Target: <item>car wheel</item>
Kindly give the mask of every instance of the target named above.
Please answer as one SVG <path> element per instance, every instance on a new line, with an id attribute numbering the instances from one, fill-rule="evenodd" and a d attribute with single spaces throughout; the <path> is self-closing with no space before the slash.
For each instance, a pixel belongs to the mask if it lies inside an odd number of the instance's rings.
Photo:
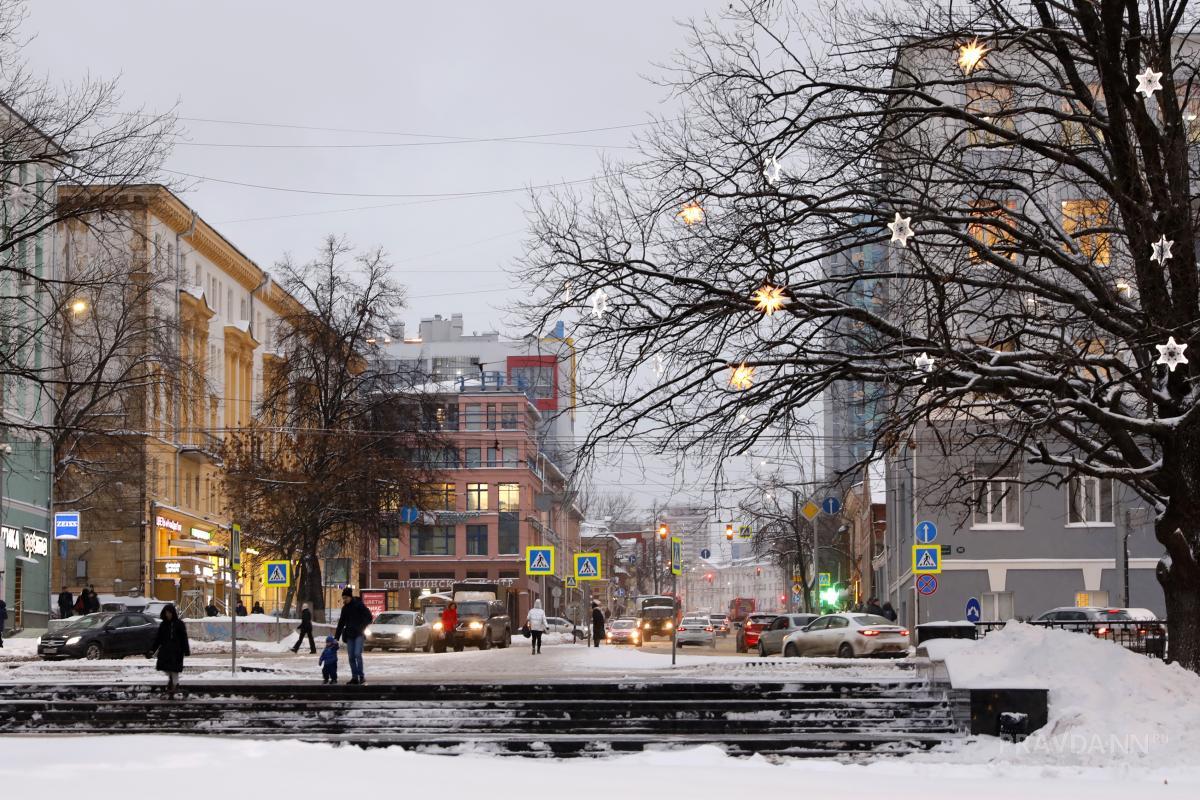
<path id="1" fill-rule="evenodd" d="M 423 653 L 427 653 L 431 652 L 432 648 L 432 643 L 428 637 L 423 648 Z"/>
<path id="2" fill-rule="evenodd" d="M 768 652 L 764 642 L 760 638 L 759 647 L 759 655 L 764 658 L 768 656 Z"/>
<path id="3" fill-rule="evenodd" d="M 104 654 L 103 647 L 97 642 L 89 643 L 85 651 L 85 658 L 89 660 L 97 660 L 103 658 Z"/>
<path id="4" fill-rule="evenodd" d="M 749 651 L 743 639 L 738 639 L 735 646 L 736 652 L 741 653 L 745 653 Z"/>
<path id="5" fill-rule="evenodd" d="M 849 643 L 844 642 L 838 647 L 837 654 L 839 658 L 854 658 L 855 654 L 853 648 Z"/>
<path id="6" fill-rule="evenodd" d="M 491 647 L 490 636 L 487 632 L 485 632 L 478 646 L 478 650 L 487 650 Z"/>
<path id="7" fill-rule="evenodd" d="M 789 643 L 785 647 L 782 655 L 786 658 L 792 658 L 799 657 L 798 651 L 794 644 Z"/>
<path id="8" fill-rule="evenodd" d="M 508 647 L 511 643 L 511 632 L 507 627 L 505 633 L 501 640 L 497 644 L 498 648 L 504 649 Z"/>

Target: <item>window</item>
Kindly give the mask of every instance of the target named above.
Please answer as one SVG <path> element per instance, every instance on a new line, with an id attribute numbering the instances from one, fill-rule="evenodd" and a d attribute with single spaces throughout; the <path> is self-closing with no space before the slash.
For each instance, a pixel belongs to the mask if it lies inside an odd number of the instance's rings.
<path id="1" fill-rule="evenodd" d="M 514 555 L 519 553 L 519 516 L 518 512 L 501 511 L 499 515 L 498 538 L 498 555 Z"/>
<path id="2" fill-rule="evenodd" d="M 466 555 L 488 555 L 488 525 L 470 524 L 466 526 Z"/>
<path id="3" fill-rule="evenodd" d="M 1096 265 L 1107 265 L 1110 259 L 1109 205 L 1107 200 L 1074 199 L 1062 201 L 1063 228 L 1081 254 Z"/>
<path id="4" fill-rule="evenodd" d="M 1019 480 L 1012 465 L 988 464 L 981 464 L 976 466 L 975 479 L 977 483 L 974 513 L 974 526 L 985 526 L 1020 527 L 1020 505 L 1021 493 Z"/>
<path id="5" fill-rule="evenodd" d="M 968 143 L 972 145 L 994 144 L 1008 141 L 1007 137 L 998 132 L 994 132 L 976 127 L 981 124 L 1001 129 L 1010 133 L 1015 133 L 1015 118 L 1010 115 L 1013 104 L 1012 88 L 1008 86 L 984 83 L 973 83 L 967 86 L 966 95 L 966 111 L 979 119 L 968 131 Z"/>
<path id="6" fill-rule="evenodd" d="M 1006 200 L 981 200 L 973 201 L 971 215 L 973 220 L 968 227 L 968 235 L 980 244 L 971 248 L 971 258 L 977 261 L 982 259 L 981 250 L 990 250 L 1001 256 L 1013 259 L 1016 255 L 1012 246 L 1015 238 L 1006 228 L 1017 228 L 1017 221 L 1012 212 L 1016 211 L 1016 200 L 1011 198 Z"/>
<path id="7" fill-rule="evenodd" d="M 475 510 L 487 510 L 488 506 L 488 496 L 489 488 L 487 483 L 469 483 L 467 486 L 467 503 L 466 510 L 470 511 Z"/>
<path id="8" fill-rule="evenodd" d="M 396 557 L 401 555 L 400 545 L 401 543 L 401 537 L 398 525 L 385 525 L 379 534 L 378 543 L 378 555 L 381 557 Z"/>
<path id="9" fill-rule="evenodd" d="M 519 406 L 516 404 L 501 404 L 501 429 L 506 430 L 514 430 L 518 429 L 518 413 Z"/>
<path id="10" fill-rule="evenodd" d="M 505 447 L 503 450 L 503 466 L 509 468 L 516 468 L 519 464 L 519 448 L 515 447 Z"/>
<path id="11" fill-rule="evenodd" d="M 422 526 L 414 526 L 411 541 L 411 555 L 415 556 L 430 555 L 454 555 L 455 527 L 442 525 L 436 526 Z"/>
<path id="12" fill-rule="evenodd" d="M 465 414 L 466 430 L 482 430 L 484 421 L 482 408 L 480 404 L 475 403 L 465 405 Z"/>
<path id="13" fill-rule="evenodd" d="M 1080 98 L 1064 100 L 1061 107 L 1062 114 L 1074 117 L 1074 119 L 1063 119 L 1062 124 L 1062 140 L 1063 144 L 1075 147 L 1097 146 L 1105 141 L 1103 132 L 1095 123 L 1093 111 Z M 1097 109 L 1103 112 L 1103 93 L 1101 85 L 1093 84 L 1087 87 L 1093 96 L 1093 102 Z"/>
<path id="14" fill-rule="evenodd" d="M 510 381 L 515 384 L 530 396 L 536 399 L 554 399 L 553 381 L 554 377 L 554 366 L 531 366 L 529 367 L 515 367 L 510 370 Z"/>
<path id="15" fill-rule="evenodd" d="M 984 592 L 981 598 L 981 619 L 985 621 L 1006 621 L 1015 617 L 1013 592 Z"/>
<path id="16" fill-rule="evenodd" d="M 502 512 L 515 512 L 519 511 L 520 500 L 519 496 L 520 492 L 519 484 L 513 483 L 501 483 L 497 485 L 498 491 L 498 510 Z"/>
<path id="17" fill-rule="evenodd" d="M 498 465 L 497 456 L 498 458 L 498 451 L 493 448 L 488 448 L 487 453 L 487 466 L 492 469 Z"/>
<path id="18" fill-rule="evenodd" d="M 487 428 L 489 430 L 496 430 L 498 426 L 498 410 L 496 404 L 487 404 L 486 408 Z"/>
<path id="19" fill-rule="evenodd" d="M 1068 523 L 1072 525 L 1103 524 L 1113 524 L 1113 480 L 1088 476 L 1075 476 L 1068 482 Z"/>
<path id="20" fill-rule="evenodd" d="M 477 447 L 475 448 L 465 448 L 465 466 L 469 469 L 480 468 L 482 465 L 482 449 Z"/>
<path id="21" fill-rule="evenodd" d="M 425 504 L 428 509 L 443 510 L 454 510 L 456 503 L 456 488 L 454 483 L 436 483 L 430 485 L 426 490 Z"/>

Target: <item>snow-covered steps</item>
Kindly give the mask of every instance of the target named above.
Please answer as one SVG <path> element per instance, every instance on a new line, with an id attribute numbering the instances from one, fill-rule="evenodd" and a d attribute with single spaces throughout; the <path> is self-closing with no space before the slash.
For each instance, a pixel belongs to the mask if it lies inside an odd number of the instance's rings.
<path id="1" fill-rule="evenodd" d="M 366 746 L 396 746 L 450 750 L 484 745 L 507 753 L 533 755 L 583 755 L 666 746 L 718 744 L 737 754 L 815 755 L 913 752 L 961 736 L 970 699 L 946 686 L 911 674 L 888 680 L 750 681 L 708 680 L 636 682 L 584 681 L 521 683 L 408 683 L 400 685 L 332 686 L 308 683 L 192 684 L 175 700 L 164 698 L 161 688 L 135 685 L 0 686 L 0 734 L 151 733 L 181 732 L 345 742 Z"/>

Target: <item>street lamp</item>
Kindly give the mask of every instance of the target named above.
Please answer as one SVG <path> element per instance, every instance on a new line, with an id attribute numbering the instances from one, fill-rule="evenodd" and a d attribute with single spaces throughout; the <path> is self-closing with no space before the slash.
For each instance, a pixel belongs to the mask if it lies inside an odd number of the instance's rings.
<path id="1" fill-rule="evenodd" d="M 72 301 L 70 305 L 70 309 L 73 316 L 77 318 L 85 314 L 89 309 L 89 303 L 85 300 L 80 298 Z"/>
<path id="2" fill-rule="evenodd" d="M 660 540 L 665 542 L 669 535 L 669 526 L 665 523 L 661 523 L 658 529 L 658 535 Z"/>

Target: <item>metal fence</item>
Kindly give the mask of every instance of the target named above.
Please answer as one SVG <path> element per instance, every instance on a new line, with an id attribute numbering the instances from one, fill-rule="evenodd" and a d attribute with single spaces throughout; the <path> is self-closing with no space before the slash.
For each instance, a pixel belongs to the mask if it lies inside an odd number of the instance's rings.
<path id="1" fill-rule="evenodd" d="M 1167 620 L 1123 620 L 1119 621 L 1030 621 L 1026 624 L 1071 631 L 1110 641 L 1127 649 L 1155 658 L 1167 660 Z M 976 622 L 976 638 L 980 638 L 993 631 L 1004 627 L 1005 622 Z"/>

